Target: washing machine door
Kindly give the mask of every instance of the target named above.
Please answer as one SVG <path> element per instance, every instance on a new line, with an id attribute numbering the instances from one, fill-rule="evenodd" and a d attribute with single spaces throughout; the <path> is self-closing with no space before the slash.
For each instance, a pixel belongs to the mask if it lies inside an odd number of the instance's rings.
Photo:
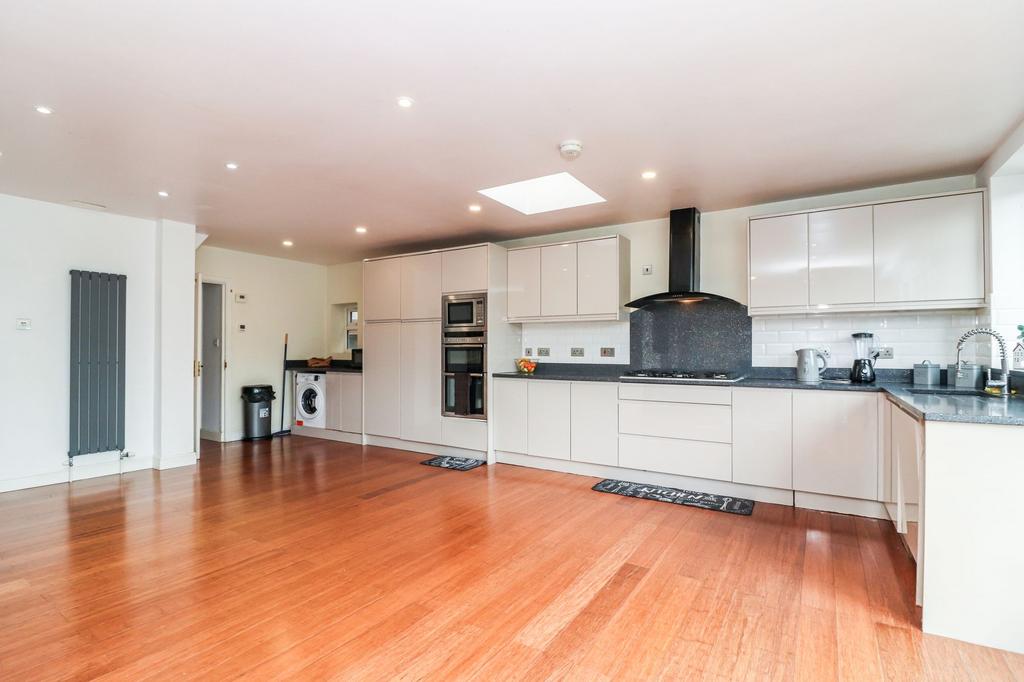
<path id="1" fill-rule="evenodd" d="M 303 384 L 299 387 L 297 407 L 300 414 L 303 419 L 313 420 L 322 410 L 322 402 L 319 388 L 313 384 Z"/>

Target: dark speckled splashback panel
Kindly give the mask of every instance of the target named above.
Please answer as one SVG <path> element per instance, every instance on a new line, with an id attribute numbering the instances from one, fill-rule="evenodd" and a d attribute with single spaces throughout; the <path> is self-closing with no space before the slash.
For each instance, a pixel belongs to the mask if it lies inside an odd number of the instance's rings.
<path id="1" fill-rule="evenodd" d="M 678 368 L 696 370 L 748 371 L 751 365 L 751 322 L 746 306 L 732 301 L 706 301 L 692 304 L 672 303 L 657 304 L 632 312 L 630 316 L 630 364 L 632 368 Z"/>

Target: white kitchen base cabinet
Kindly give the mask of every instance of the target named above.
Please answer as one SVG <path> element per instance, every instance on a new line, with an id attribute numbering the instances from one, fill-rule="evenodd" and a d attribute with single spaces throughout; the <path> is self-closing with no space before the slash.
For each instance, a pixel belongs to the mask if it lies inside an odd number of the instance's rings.
<path id="1" fill-rule="evenodd" d="M 534 456 L 558 459 L 569 459 L 571 450 L 571 387 L 570 382 L 530 380 L 521 380 L 527 383 L 527 419 L 529 426 L 527 442 L 527 454 Z"/>
<path id="2" fill-rule="evenodd" d="M 619 437 L 619 462 L 621 467 L 727 481 L 731 480 L 731 445 L 723 443 L 622 434 Z"/>
<path id="3" fill-rule="evenodd" d="M 733 482 L 788 489 L 793 488 L 793 392 L 776 389 L 734 388 L 732 408 L 733 454 Z"/>
<path id="4" fill-rule="evenodd" d="M 480 451 L 481 460 L 487 451 L 487 422 L 482 420 L 448 417 L 441 417 L 441 441 L 443 445 L 469 450 Z"/>
<path id="5" fill-rule="evenodd" d="M 401 370 L 402 323 L 398 322 L 366 323 L 364 330 L 364 346 L 366 350 L 363 361 L 365 428 L 367 434 L 396 438 L 400 438 L 402 429 L 399 397 L 402 389 Z"/>
<path id="6" fill-rule="evenodd" d="M 618 385 L 614 383 L 592 382 L 572 382 L 571 387 L 571 459 L 575 461 L 618 466 Z"/>
<path id="7" fill-rule="evenodd" d="M 798 491 L 869 500 L 878 500 L 878 399 L 876 394 L 868 392 L 863 393 L 815 390 L 793 391 L 793 488 Z"/>
<path id="8" fill-rule="evenodd" d="M 362 433 L 362 376 L 358 373 L 327 372 L 325 377 L 326 389 L 326 403 L 327 409 L 325 427 L 329 430 Z"/>
<path id="9" fill-rule="evenodd" d="M 533 380 L 521 379 L 494 379 L 493 384 L 490 417 L 493 427 L 493 442 L 495 450 L 523 454 L 527 452 L 528 425 L 527 402 L 528 383 Z"/>

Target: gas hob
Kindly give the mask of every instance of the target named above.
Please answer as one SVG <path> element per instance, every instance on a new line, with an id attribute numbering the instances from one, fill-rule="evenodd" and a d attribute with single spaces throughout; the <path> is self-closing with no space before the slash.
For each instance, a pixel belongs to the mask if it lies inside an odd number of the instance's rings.
<path id="1" fill-rule="evenodd" d="M 696 371 L 673 369 L 664 370 L 660 369 L 641 369 L 628 371 L 622 374 L 620 378 L 642 381 L 702 382 L 725 383 L 736 383 L 745 377 L 735 372 Z"/>

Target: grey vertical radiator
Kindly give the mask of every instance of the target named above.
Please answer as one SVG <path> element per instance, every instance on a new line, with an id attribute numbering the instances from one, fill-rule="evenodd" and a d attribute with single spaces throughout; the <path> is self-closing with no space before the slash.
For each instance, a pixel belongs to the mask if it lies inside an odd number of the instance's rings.
<path id="1" fill-rule="evenodd" d="M 70 328 L 70 370 L 69 459 L 82 454 L 125 450 L 125 313 L 126 277 L 122 275 L 71 270 Z"/>

